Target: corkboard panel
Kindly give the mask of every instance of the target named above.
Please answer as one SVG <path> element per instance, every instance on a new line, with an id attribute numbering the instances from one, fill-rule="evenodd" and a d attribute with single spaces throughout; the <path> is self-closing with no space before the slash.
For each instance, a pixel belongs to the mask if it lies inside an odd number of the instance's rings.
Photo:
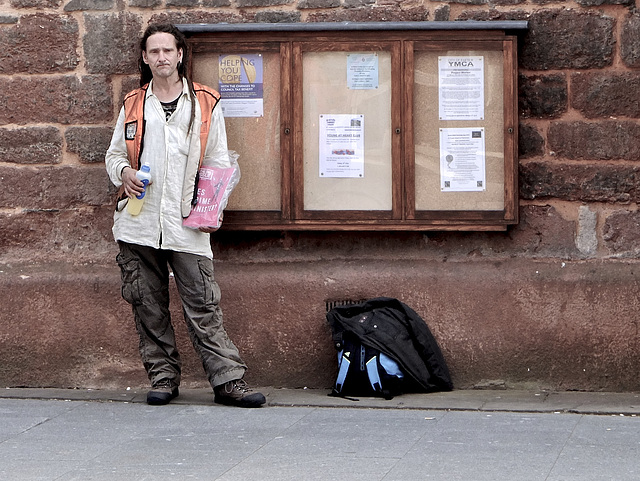
<path id="1" fill-rule="evenodd" d="M 304 149 L 304 210 L 373 210 L 390 211 L 392 207 L 391 112 L 391 53 L 383 51 L 378 52 L 379 77 L 377 89 L 352 90 L 347 87 L 347 55 L 353 52 L 304 52 L 303 57 L 303 108 L 304 116 L 303 127 Z M 319 174 L 319 118 L 320 114 L 362 114 L 364 118 L 364 178 L 322 178 Z"/>
<path id="2" fill-rule="evenodd" d="M 485 51 L 468 50 L 464 51 L 415 51 L 414 100 L 415 181 L 415 207 L 417 211 L 434 210 L 478 210 L 482 211 L 499 210 L 504 209 L 504 111 L 503 90 L 504 82 L 503 51 Z M 484 76 L 485 120 L 461 121 L 439 121 L 438 86 L 438 56 L 484 56 Z M 481 192 L 440 192 L 440 159 L 439 128 L 484 127 L 486 156 L 485 162 L 486 174 L 486 190 Z"/>
<path id="3" fill-rule="evenodd" d="M 281 207 L 281 180 L 280 129 L 280 58 L 278 53 L 263 53 L 264 97 L 264 116 L 259 118 L 225 118 L 229 149 L 238 152 L 241 172 L 241 180 L 229 199 L 228 210 L 265 211 L 279 211 Z M 193 60 L 193 80 L 218 89 L 218 75 L 219 53 L 198 53 Z"/>

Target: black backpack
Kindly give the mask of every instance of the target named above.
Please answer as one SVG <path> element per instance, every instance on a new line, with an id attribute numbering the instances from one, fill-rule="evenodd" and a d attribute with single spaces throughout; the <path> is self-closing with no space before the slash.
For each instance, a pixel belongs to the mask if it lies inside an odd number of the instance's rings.
<path id="1" fill-rule="evenodd" d="M 354 396 L 377 397 L 383 397 L 388 400 L 402 393 L 405 375 L 395 361 L 385 354 L 372 347 L 364 345 L 358 340 L 349 336 L 340 342 L 336 342 L 336 347 L 339 351 L 338 356 L 338 374 L 331 395 L 342 397 Z"/>

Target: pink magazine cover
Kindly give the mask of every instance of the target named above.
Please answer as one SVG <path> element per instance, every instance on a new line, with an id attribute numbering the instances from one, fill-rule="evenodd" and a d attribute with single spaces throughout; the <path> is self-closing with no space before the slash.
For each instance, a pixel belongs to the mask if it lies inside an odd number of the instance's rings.
<path id="1" fill-rule="evenodd" d="M 197 187 L 197 203 L 192 208 L 190 215 L 183 220 L 183 226 L 194 228 L 205 227 L 220 227 L 220 216 L 225 208 L 230 194 L 235 185 L 234 180 L 237 175 L 237 167 L 233 166 L 228 168 L 206 167 L 202 167 L 199 172 L 199 179 Z"/>

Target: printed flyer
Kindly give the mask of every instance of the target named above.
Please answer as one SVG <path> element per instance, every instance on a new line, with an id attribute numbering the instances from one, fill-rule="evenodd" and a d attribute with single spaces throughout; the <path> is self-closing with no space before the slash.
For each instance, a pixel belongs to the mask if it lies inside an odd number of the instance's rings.
<path id="1" fill-rule="evenodd" d="M 360 114 L 320 114 L 319 163 L 319 173 L 320 177 L 364 178 L 364 116 Z"/>
<path id="2" fill-rule="evenodd" d="M 379 85 L 379 76 L 378 55 L 374 53 L 356 53 L 347 55 L 347 88 L 354 90 L 360 90 L 377 89 Z"/>
<path id="3" fill-rule="evenodd" d="M 442 192 L 465 191 L 486 191 L 485 152 L 485 133 L 483 128 L 440 128 L 440 158 L 441 188 Z"/>

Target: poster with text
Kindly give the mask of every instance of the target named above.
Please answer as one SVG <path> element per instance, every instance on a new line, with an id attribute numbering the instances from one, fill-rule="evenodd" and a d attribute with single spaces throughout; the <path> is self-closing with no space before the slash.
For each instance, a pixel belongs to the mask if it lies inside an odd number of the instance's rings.
<path id="1" fill-rule="evenodd" d="M 439 74 L 439 120 L 484 120 L 484 58 L 475 56 L 471 57 L 450 57 L 440 56 L 438 60 Z"/>
<path id="2" fill-rule="evenodd" d="M 486 191 L 485 152 L 485 133 L 483 128 L 440 128 L 440 157 L 441 191 L 445 192 L 464 191 Z"/>
<path id="3" fill-rule="evenodd" d="M 359 114 L 320 114 L 319 119 L 319 177 L 364 178 L 364 116 Z"/>
<path id="4" fill-rule="evenodd" d="M 221 55 L 219 59 L 219 85 L 218 89 L 221 96 L 221 108 L 225 117 L 262 117 L 264 113 L 263 102 L 263 59 L 261 54 L 234 54 L 232 55 Z"/>

